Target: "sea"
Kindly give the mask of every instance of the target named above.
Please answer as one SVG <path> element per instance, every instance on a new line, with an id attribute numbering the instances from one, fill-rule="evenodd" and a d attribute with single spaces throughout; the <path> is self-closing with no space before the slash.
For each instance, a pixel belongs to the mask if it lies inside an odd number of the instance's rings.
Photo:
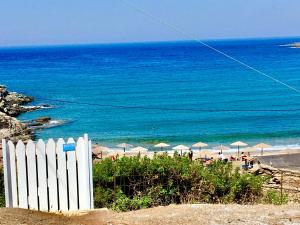
<path id="1" fill-rule="evenodd" d="M 150 145 L 160 142 L 189 145 L 199 141 L 206 142 L 211 146 L 221 144 L 227 145 L 235 141 L 241 141 L 251 144 L 263 142 L 276 146 L 300 147 L 300 93 L 242 65 L 196 42 L 188 41 L 170 42 L 81 45 L 17 47 L 0 47 L 0 83 L 5 85 L 11 90 L 35 97 L 34 105 L 43 104 L 51 104 L 51 108 L 22 114 L 19 119 L 24 121 L 43 116 L 51 116 L 53 124 L 61 120 L 66 121 L 62 125 L 36 131 L 37 138 L 79 137 L 87 133 L 93 142 L 113 146 L 124 141 L 135 145 Z M 271 39 L 211 40 L 206 43 L 219 50 L 290 86 L 300 89 L 300 49 L 284 46 L 289 43 L 300 42 L 300 38 L 277 38 Z"/>

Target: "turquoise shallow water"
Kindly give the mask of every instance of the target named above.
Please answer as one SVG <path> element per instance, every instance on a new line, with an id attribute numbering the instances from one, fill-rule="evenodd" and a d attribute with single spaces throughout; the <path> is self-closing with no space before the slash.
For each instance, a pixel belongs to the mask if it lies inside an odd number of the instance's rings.
<path id="1" fill-rule="evenodd" d="M 300 95 L 230 60 L 196 43 L 190 42 L 171 42 L 167 43 L 152 43 L 130 44 L 71 46 L 17 48 L 0 48 L 0 83 L 7 85 L 10 89 L 37 97 L 34 104 L 51 103 L 55 108 L 24 114 L 19 118 L 25 120 L 44 115 L 48 115 L 55 119 L 62 119 L 70 121 L 65 125 L 37 132 L 37 136 L 41 138 L 79 136 L 87 132 L 92 139 L 105 144 L 112 144 L 123 141 L 142 144 L 155 142 L 160 140 L 175 143 L 191 143 L 199 140 L 215 144 L 220 143 L 227 144 L 238 139 L 250 143 L 265 141 L 274 144 L 298 144 L 300 140 L 300 111 L 292 111 L 299 108 Z M 263 40 L 246 40 L 214 41 L 208 42 L 213 46 L 291 85 L 300 88 L 300 50 L 281 46 L 279 45 L 300 41 L 296 39 L 267 39 Z M 288 111 L 280 112 L 200 112 L 199 109 L 226 109 L 231 110 L 246 109 L 282 109 Z M 198 109 L 194 111 L 164 110 L 135 108 L 129 109 L 115 108 L 106 105 L 116 105 L 176 109 Z M 49 101 L 44 99 L 68 100 L 102 105 L 83 105 Z"/>

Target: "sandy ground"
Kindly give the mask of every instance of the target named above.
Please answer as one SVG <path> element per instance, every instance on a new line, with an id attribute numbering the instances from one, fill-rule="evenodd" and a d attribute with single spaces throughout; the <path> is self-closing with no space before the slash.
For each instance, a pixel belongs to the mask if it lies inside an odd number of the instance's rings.
<path id="1" fill-rule="evenodd" d="M 173 205 L 165 207 L 160 207 L 123 213 L 118 213 L 103 209 L 96 210 L 78 215 L 72 215 L 65 216 L 19 209 L 0 209 L 0 224 L 60 224 L 69 225 L 73 224 L 110 225 L 119 225 L 123 224 L 130 225 L 177 225 L 186 224 L 190 225 L 209 224 L 216 225 L 227 224 L 260 225 L 268 224 L 273 225 L 292 225 L 300 224 L 300 205 L 295 204 L 282 206 L 264 205 L 247 206 L 237 205 L 216 205 L 200 204 L 198 205 Z"/>
<path id="2" fill-rule="evenodd" d="M 125 154 L 122 150 L 112 151 L 102 150 L 102 147 L 98 145 L 93 145 L 93 152 L 100 157 L 100 155 L 101 151 L 104 158 L 118 155 L 119 156 L 135 156 L 139 153 L 138 152 L 126 151 Z M 194 159 L 206 156 L 208 157 L 212 157 L 216 159 L 218 158 L 218 151 L 210 149 L 204 149 L 200 151 L 195 150 L 193 151 L 194 155 Z M 265 150 L 263 154 L 264 156 L 277 155 L 292 154 L 299 153 L 300 155 L 300 149 L 286 149 L 284 150 Z M 254 151 L 251 148 L 250 155 L 254 157 L 259 156 L 261 156 L 261 152 L 260 150 Z M 153 158 L 154 153 L 153 151 L 149 151 L 147 152 L 143 152 L 142 151 L 141 156 L 148 156 L 149 158 Z M 237 152 L 233 152 L 223 151 L 223 153 L 226 157 L 230 157 L 231 155 L 235 157 L 237 157 Z M 248 151 L 246 147 L 245 149 L 241 148 L 239 153 L 244 152 L 248 154 L 249 151 Z M 168 151 L 168 156 L 173 156 L 174 152 L 175 151 Z M 157 153 L 158 155 L 166 153 L 163 151 L 158 151 Z"/>
<path id="3" fill-rule="evenodd" d="M 259 156 L 258 159 L 264 164 L 275 167 L 275 168 L 288 169 L 296 170 L 300 171 L 300 153 L 294 153 L 290 154 L 283 154 L 273 155 Z"/>

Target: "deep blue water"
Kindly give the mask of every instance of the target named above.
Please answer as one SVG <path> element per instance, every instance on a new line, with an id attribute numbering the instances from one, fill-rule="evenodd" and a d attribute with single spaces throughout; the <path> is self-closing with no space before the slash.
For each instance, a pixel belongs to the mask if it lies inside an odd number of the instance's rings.
<path id="1" fill-rule="evenodd" d="M 25 120 L 39 116 L 48 115 L 55 119 L 63 119 L 71 121 L 66 125 L 37 132 L 37 136 L 41 138 L 79 136 L 87 132 L 92 139 L 108 144 L 119 142 L 150 143 L 159 140 L 175 143 L 191 143 L 199 140 L 210 143 L 229 143 L 236 140 L 240 140 L 252 143 L 261 141 L 279 144 L 295 144 L 300 142 L 300 111 L 270 112 L 202 112 L 188 109 L 220 109 L 233 110 L 258 109 L 287 110 L 300 109 L 300 95 L 216 53 L 205 47 L 193 42 L 171 42 L 167 43 L 153 43 L 46 47 L 8 48 L 0 48 L 0 83 L 7 85 L 9 89 L 36 97 L 36 103 L 51 103 L 55 108 L 23 114 L 19 118 Z M 261 40 L 240 40 L 214 41 L 208 42 L 213 46 L 245 62 L 266 73 L 271 74 L 278 79 L 300 89 L 300 50 L 279 46 L 300 40 L 295 39 L 263 39 Z M 100 106 L 95 104 L 177 109 L 187 109 L 186 111 L 133 108 L 129 109 Z M 53 102 L 44 99 L 67 100 L 93 104 L 87 105 Z"/>

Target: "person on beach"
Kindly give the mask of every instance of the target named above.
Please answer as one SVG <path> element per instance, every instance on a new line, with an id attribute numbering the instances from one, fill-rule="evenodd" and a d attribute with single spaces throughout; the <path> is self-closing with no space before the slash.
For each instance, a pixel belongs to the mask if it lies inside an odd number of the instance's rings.
<path id="1" fill-rule="evenodd" d="M 244 161 L 247 157 L 247 156 L 243 151 L 241 154 L 241 160 Z"/>
<path id="2" fill-rule="evenodd" d="M 230 161 L 236 161 L 236 157 L 235 157 L 231 155 L 230 156 Z"/>
<path id="3" fill-rule="evenodd" d="M 209 158 L 205 163 L 205 166 L 209 166 L 213 161 L 213 157 Z"/>
<path id="4" fill-rule="evenodd" d="M 188 154 L 188 156 L 191 163 L 193 159 L 193 152 L 190 148 L 190 150 Z"/>
<path id="5" fill-rule="evenodd" d="M 220 158 L 218 159 L 222 161 L 225 160 L 225 155 L 223 153 L 219 152 L 218 154 L 219 154 L 218 158 Z"/>

